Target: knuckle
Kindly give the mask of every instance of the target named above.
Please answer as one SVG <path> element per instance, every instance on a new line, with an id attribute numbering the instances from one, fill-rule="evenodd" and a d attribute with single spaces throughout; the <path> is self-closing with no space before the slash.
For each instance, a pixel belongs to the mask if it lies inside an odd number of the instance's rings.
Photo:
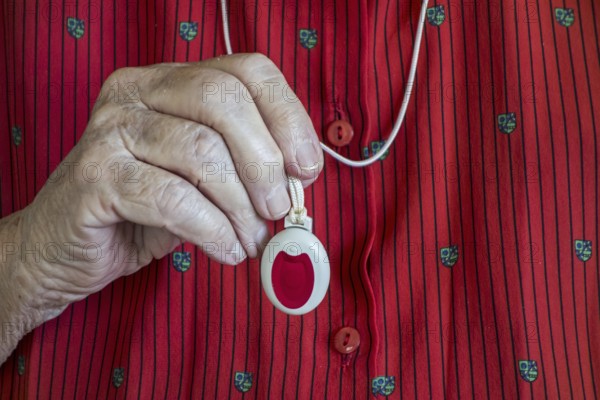
<path id="1" fill-rule="evenodd" d="M 232 225 L 238 233 L 239 238 L 244 238 L 253 239 L 260 235 L 266 228 L 266 224 L 262 220 L 253 208 L 246 208 L 242 209 L 237 209 L 228 213 L 228 217 Z"/>
<path id="2" fill-rule="evenodd" d="M 155 200 L 159 211 L 168 210 L 173 210 L 173 212 L 189 215 L 193 212 L 195 207 L 193 199 L 195 198 L 189 189 L 189 185 L 183 181 L 175 180 L 170 180 L 157 188 L 158 192 L 155 196 Z"/>
<path id="3" fill-rule="evenodd" d="M 112 72 L 104 82 L 102 86 L 98 97 L 96 101 L 96 107 L 98 104 L 111 103 L 119 104 L 124 103 L 130 103 L 136 100 L 132 94 L 137 94 L 138 90 L 136 79 L 139 74 L 139 68 L 133 67 L 125 67 Z"/>
<path id="4" fill-rule="evenodd" d="M 250 54 L 245 54 L 240 56 L 240 67 L 244 70 L 248 72 L 249 76 L 255 77 L 258 81 L 257 83 L 261 83 L 265 81 L 273 79 L 278 80 L 285 80 L 282 73 L 273 61 L 266 56 L 260 53 L 252 53 Z"/>
<path id="5" fill-rule="evenodd" d="M 275 67 L 275 65 L 270 58 L 269 58 L 265 55 L 261 53 L 251 53 L 249 54 L 240 56 L 247 62 L 258 68 L 267 67 Z"/>
<path id="6" fill-rule="evenodd" d="M 258 161 L 263 163 L 260 165 L 273 165 L 277 168 L 282 168 L 284 159 L 282 154 L 280 150 L 277 146 L 273 144 L 274 145 L 270 145 L 263 147 L 256 155 Z"/>
<path id="7" fill-rule="evenodd" d="M 217 221 L 215 221 L 213 234 L 212 236 L 212 240 L 216 241 L 219 245 L 224 244 L 228 244 L 235 241 L 235 236 L 232 231 L 232 230 L 228 224 L 221 223 L 217 223 Z M 210 218 L 213 219 L 215 218 Z"/>
<path id="8" fill-rule="evenodd" d="M 186 148 L 190 153 L 189 157 L 193 165 L 197 166 L 206 163 L 219 163 L 228 161 L 229 157 L 228 158 L 229 151 L 224 141 L 220 135 L 204 127 L 197 127 L 191 127 L 189 136 L 192 143 L 188 146 Z"/>

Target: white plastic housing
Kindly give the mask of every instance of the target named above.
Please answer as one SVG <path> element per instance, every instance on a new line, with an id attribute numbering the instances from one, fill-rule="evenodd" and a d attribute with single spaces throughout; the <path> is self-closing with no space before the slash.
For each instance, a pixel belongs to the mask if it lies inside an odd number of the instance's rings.
<path id="1" fill-rule="evenodd" d="M 263 288 L 267 296 L 276 308 L 287 314 L 296 315 L 302 315 L 308 313 L 318 306 L 323 299 L 328 289 L 330 277 L 330 269 L 328 256 L 324 247 L 317 237 L 305 229 L 296 226 L 292 226 L 285 229 L 274 236 L 269 243 L 263 254 L 261 262 L 261 279 Z M 273 284 L 272 278 L 272 274 L 274 262 L 279 252 L 284 252 L 292 256 L 299 256 L 304 253 L 307 254 L 312 264 L 314 275 L 314 282 L 312 291 L 307 301 L 301 306 L 297 308 L 289 308 L 283 305 L 276 295 Z"/>

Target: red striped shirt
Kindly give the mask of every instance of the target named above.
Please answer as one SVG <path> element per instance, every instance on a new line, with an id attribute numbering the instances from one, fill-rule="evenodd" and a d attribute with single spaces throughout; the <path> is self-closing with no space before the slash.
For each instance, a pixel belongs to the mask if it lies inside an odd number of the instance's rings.
<path id="1" fill-rule="evenodd" d="M 198 249 L 186 243 L 172 255 L 106 287 L 30 333 L 0 369 L 0 398 L 242 398 L 361 399 L 388 394 L 390 398 L 599 398 L 600 357 L 598 230 L 598 128 L 600 124 L 600 6 L 595 0 L 475 2 L 463 1 L 430 3 L 414 91 L 403 128 L 385 160 L 365 169 L 350 169 L 327 157 L 322 177 L 305 193 L 315 232 L 330 253 L 331 287 L 317 310 L 299 318 L 277 312 L 261 291 L 258 263 L 250 260 L 235 268 L 210 262 Z M 210 58 L 225 53 L 217 1 L 168 0 L 113 2 L 21 0 L 2 2 L 0 22 L 0 209 L 3 217 L 28 205 L 83 132 L 102 82 L 115 68 Z M 235 52 L 262 52 L 278 65 L 307 109 L 323 141 L 328 124 L 339 119 L 351 122 L 355 137 L 339 152 L 354 159 L 372 154 L 391 129 L 402 98 L 418 17 L 420 1 L 229 1 L 232 44 Z M 361 345 L 350 355 L 341 355 L 332 345 L 332 336 L 345 325 L 357 329 Z M 197 36 L 179 30 L 181 22 L 197 22 Z M 301 30 L 315 30 L 317 43 L 301 41 Z M 183 252 L 189 252 L 191 268 L 181 268 Z M 68 17 L 76 27 L 82 21 L 84 30 L 69 30 Z"/>

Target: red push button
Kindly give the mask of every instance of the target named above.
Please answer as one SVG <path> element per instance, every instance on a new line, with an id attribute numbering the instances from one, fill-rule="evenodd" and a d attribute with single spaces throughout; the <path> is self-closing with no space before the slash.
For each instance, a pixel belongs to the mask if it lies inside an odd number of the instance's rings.
<path id="1" fill-rule="evenodd" d="M 315 281 L 314 271 L 313 266 L 308 254 L 304 253 L 297 256 L 290 255 L 284 251 L 280 251 L 277 255 L 274 260 L 272 272 L 272 282 L 275 295 L 282 305 L 291 309 L 297 309 L 306 304 L 312 294 Z"/>
<path id="2" fill-rule="evenodd" d="M 360 336 L 357 330 L 353 328 L 349 327 L 343 327 L 335 334 L 333 342 L 335 348 L 339 353 L 344 354 L 349 354 L 357 350 L 360 344 Z"/>
<path id="3" fill-rule="evenodd" d="M 330 124 L 327 130 L 327 137 L 330 143 L 334 145 L 339 147 L 348 145 L 351 141 L 353 137 L 353 129 L 350 123 L 346 121 L 342 120 L 336 120 Z"/>

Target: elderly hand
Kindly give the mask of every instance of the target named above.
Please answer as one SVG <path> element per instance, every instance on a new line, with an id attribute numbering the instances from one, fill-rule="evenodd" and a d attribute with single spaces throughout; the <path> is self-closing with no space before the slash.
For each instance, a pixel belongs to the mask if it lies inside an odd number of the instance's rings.
<path id="1" fill-rule="evenodd" d="M 18 230 L 19 246 L 39 249 L 39 254 L 20 253 L 18 267 L 24 269 L 22 282 L 37 282 L 36 307 L 52 306 L 41 319 L 45 320 L 58 314 L 69 304 L 99 290 L 117 278 L 134 272 L 155 258 L 163 257 L 184 241 L 200 246 L 211 259 L 228 264 L 236 264 L 248 257 L 256 257 L 269 238 L 265 220 L 281 219 L 290 209 L 286 174 L 298 176 L 306 187 L 315 180 L 323 165 L 323 156 L 310 118 L 276 66 L 265 56 L 254 54 L 231 56 L 187 64 L 164 64 L 117 70 L 105 82 L 83 137 L 54 173 L 32 203 L 19 216 Z"/>

